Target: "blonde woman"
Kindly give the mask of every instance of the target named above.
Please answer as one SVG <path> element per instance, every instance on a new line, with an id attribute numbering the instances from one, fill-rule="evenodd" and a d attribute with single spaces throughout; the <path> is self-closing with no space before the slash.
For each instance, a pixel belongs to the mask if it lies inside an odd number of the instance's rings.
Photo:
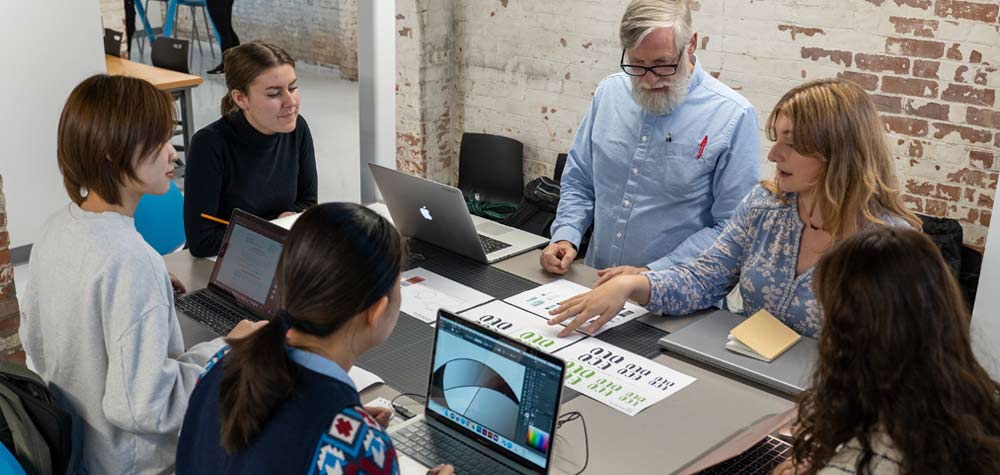
<path id="1" fill-rule="evenodd" d="M 694 261 L 659 271 L 638 274 L 625 267 L 606 273 L 595 290 L 569 299 L 552 311 L 551 325 L 572 319 L 563 333 L 572 331 L 597 316 L 585 329 L 593 331 L 604 325 L 629 297 L 657 314 L 685 314 L 712 306 L 738 285 L 747 316 L 764 308 L 801 334 L 816 336 L 822 324 L 821 311 L 813 292 L 813 268 L 834 242 L 840 241 L 862 229 L 882 225 L 919 225 L 918 219 L 902 204 L 891 158 L 878 113 L 870 97 L 856 84 L 835 78 L 804 83 L 785 94 L 769 116 L 765 131 L 774 144 L 767 157 L 777 167 L 775 179 L 763 182 L 745 198 L 713 246 Z"/>

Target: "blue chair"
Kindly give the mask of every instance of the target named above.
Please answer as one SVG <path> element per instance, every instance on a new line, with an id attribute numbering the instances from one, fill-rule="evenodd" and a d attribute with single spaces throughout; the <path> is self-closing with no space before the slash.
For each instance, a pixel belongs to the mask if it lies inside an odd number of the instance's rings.
<path id="1" fill-rule="evenodd" d="M 4 444 L 0 444 L 0 473 L 11 475 L 26 475 L 25 471 L 16 458 L 7 448 Z"/>
<path id="2" fill-rule="evenodd" d="M 172 181 L 169 190 L 165 195 L 143 195 L 135 211 L 134 218 L 135 227 L 144 240 L 161 255 L 169 254 L 181 248 L 185 241 L 185 235 L 183 217 L 183 195 Z"/>

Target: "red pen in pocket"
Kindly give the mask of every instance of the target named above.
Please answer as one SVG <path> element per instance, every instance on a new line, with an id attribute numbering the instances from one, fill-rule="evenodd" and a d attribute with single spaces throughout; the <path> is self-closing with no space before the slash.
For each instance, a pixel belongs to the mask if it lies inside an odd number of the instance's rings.
<path id="1" fill-rule="evenodd" d="M 707 146 L 708 140 L 708 136 L 706 135 L 701 142 L 699 150 L 697 155 L 696 158 L 700 160 L 704 151 L 705 147 Z"/>

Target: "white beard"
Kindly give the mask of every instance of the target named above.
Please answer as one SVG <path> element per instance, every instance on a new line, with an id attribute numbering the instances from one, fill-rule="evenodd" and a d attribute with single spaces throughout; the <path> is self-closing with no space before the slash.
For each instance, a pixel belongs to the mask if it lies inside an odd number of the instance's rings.
<path id="1" fill-rule="evenodd" d="M 676 73 L 672 80 L 661 79 L 649 87 L 641 81 L 641 77 L 632 76 L 632 96 L 636 103 L 646 111 L 654 115 L 661 115 L 670 112 L 686 99 L 691 80 L 689 63 Z M 666 92 L 651 92 L 647 89 L 653 89 L 667 86 Z"/>

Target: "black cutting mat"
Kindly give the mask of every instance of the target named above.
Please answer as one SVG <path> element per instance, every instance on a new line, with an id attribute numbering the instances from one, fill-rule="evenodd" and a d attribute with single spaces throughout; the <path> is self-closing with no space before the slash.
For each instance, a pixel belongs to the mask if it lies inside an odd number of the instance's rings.
<path id="1" fill-rule="evenodd" d="M 507 272 L 472 260 L 416 239 L 408 240 L 410 251 L 407 266 L 407 270 L 417 267 L 422 267 L 428 270 L 499 299 L 507 298 L 538 286 L 538 284 Z"/>
<path id="2" fill-rule="evenodd" d="M 426 395 L 430 369 L 435 329 L 428 324 L 404 313 L 400 313 L 396 326 L 385 342 L 361 355 L 355 364 L 383 378 L 386 384 L 401 392 Z"/>
<path id="3" fill-rule="evenodd" d="M 658 341 L 669 333 L 636 320 L 633 320 L 625 324 L 607 330 L 594 338 L 611 344 L 649 359 L 655 358 L 662 351 Z"/>

